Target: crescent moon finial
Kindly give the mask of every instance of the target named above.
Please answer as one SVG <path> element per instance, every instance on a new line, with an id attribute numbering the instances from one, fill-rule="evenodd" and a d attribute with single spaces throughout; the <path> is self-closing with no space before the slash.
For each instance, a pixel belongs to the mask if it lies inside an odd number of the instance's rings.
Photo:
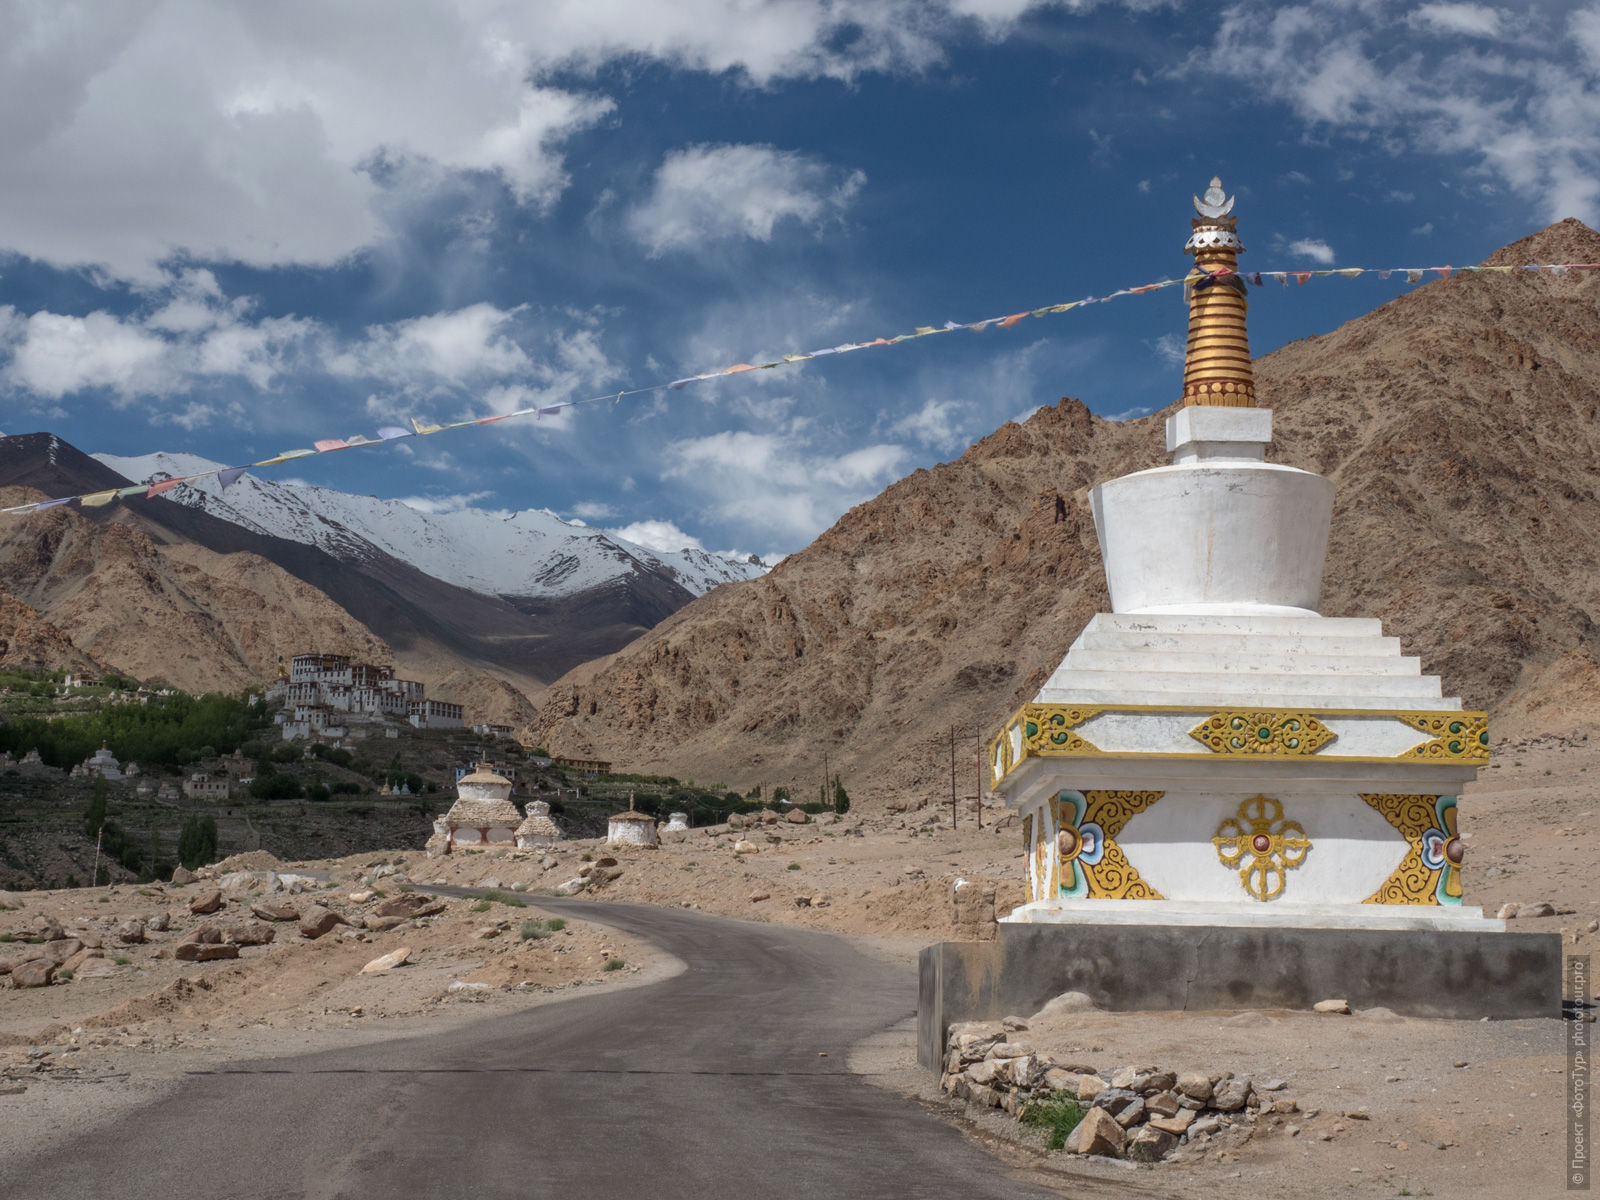
<path id="1" fill-rule="evenodd" d="M 1192 197 L 1195 210 L 1201 217 L 1215 219 L 1228 215 L 1234 207 L 1235 197 L 1227 195 L 1221 185 L 1220 176 L 1214 176 L 1205 192 L 1203 197 Z"/>

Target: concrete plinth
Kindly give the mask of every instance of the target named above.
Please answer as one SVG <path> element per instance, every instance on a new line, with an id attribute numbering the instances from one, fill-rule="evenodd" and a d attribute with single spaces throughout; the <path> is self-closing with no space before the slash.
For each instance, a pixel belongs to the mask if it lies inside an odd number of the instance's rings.
<path id="1" fill-rule="evenodd" d="M 1559 933 L 1118 924 L 1114 926 L 1002 923 L 993 942 L 940 943 L 922 950 L 919 963 L 918 1052 L 922 1066 L 938 1070 L 948 1029 L 954 1022 L 1030 1015 L 1063 991 L 1085 992 L 1103 1009 L 1120 1011 L 1274 1009 L 1308 1010 L 1319 1000 L 1343 997 L 1354 1008 L 1386 1007 L 1401 1015 L 1454 1019 L 1560 1017 L 1562 1005 L 1561 942 Z"/>

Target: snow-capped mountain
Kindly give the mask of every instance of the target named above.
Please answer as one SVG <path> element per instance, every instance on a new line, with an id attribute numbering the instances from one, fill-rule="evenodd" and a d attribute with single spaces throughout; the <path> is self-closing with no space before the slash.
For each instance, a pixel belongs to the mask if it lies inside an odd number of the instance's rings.
<path id="1" fill-rule="evenodd" d="M 546 510 L 520 511 L 509 515 L 468 508 L 446 513 L 423 513 L 403 503 L 313 486 L 289 485 L 246 474 L 224 491 L 214 477 L 177 487 L 162 497 L 258 533 L 316 547 L 343 561 L 357 563 L 385 555 L 414 566 L 426 575 L 484 595 L 533 598 L 562 597 L 591 591 L 635 574 L 664 576 L 697 596 L 724 582 L 753 578 L 768 570 L 758 557 L 737 558 L 689 548 L 673 552 L 657 552 L 598 528 L 568 523 Z M 131 481 L 140 482 L 213 470 L 222 465 L 193 455 L 156 453 L 134 457 L 95 453 L 92 457 Z"/>

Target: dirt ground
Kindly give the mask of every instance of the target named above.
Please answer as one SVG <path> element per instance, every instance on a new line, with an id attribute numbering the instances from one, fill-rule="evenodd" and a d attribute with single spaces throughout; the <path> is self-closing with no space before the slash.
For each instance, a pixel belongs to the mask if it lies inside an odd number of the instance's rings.
<path id="1" fill-rule="evenodd" d="M 0 990 L 0 1153 L 43 1136 L 65 1136 L 136 1100 L 196 1063 L 256 1057 L 389 1037 L 561 997 L 571 989 L 644 983 L 676 968 L 672 960 L 596 926 L 574 923 L 553 936 L 523 942 L 517 934 L 535 910 L 449 900 L 443 913 L 383 934 L 338 931 L 311 943 L 284 922 L 273 945 L 245 948 L 237 962 L 183 963 L 160 956 L 200 921 L 186 906 L 207 881 L 182 887 L 113 888 L 25 894 L 23 910 L 0 913 L 0 930 L 46 912 L 69 928 L 105 931 L 127 917 L 170 911 L 175 929 L 143 946 L 105 948 L 130 962 L 116 975 L 26 991 Z M 1341 1017 L 1292 1012 L 1078 1013 L 1037 1023 L 1025 1036 L 1039 1049 L 1101 1068 L 1135 1064 L 1280 1078 L 1300 1112 L 1260 1122 L 1248 1139 L 1221 1136 L 1143 1172 L 1151 1194 L 1200 1197 L 1243 1178 L 1268 1194 L 1320 1196 L 1553 1196 L 1563 1191 L 1565 1029 L 1560 1021 L 1467 1022 L 1408 1019 L 1378 1010 Z M 954 832 L 948 806 L 906 814 L 689 834 L 656 850 L 608 848 L 590 840 L 543 851 L 358 856 L 283 868 L 331 876 L 295 903 L 317 898 L 355 919 L 381 901 L 349 898 L 374 888 L 393 896 L 401 882 L 518 888 L 530 903 L 584 871 L 616 875 L 583 891 L 586 898 L 673 905 L 836 932 L 909 968 L 920 945 L 953 936 L 950 891 L 956 878 L 996 880 L 1002 914 L 1022 900 L 1020 834 L 1004 813 L 986 809 L 982 831 L 968 806 Z M 1503 903 L 1550 903 L 1558 915 L 1517 921 L 1513 928 L 1560 931 L 1570 953 L 1593 953 L 1599 915 L 1600 747 L 1579 736 L 1506 744 L 1461 801 L 1468 901 L 1492 915 Z M 942 1110 L 1005 1155 L 1023 1157 L 1067 1191 L 1086 1177 L 1126 1180 L 1129 1165 L 1045 1153 L 1037 1137 L 1000 1112 L 956 1111 L 915 1066 L 912 1030 L 901 1026 L 858 1054 L 863 1074 Z M 384 975 L 360 976 L 362 964 L 404 944 L 414 963 Z M 255 879 L 228 892 L 230 920 L 268 893 Z M 245 858 L 208 872 L 271 867 Z M 489 984 L 485 990 L 446 990 L 456 981 Z M 605 973 L 611 957 L 628 966 Z"/>

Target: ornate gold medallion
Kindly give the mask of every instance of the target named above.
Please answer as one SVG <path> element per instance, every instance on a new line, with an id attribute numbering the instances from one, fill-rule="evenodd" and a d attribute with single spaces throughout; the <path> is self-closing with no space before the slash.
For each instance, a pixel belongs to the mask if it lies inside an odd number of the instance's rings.
<path id="1" fill-rule="evenodd" d="M 1310 756 L 1336 739 L 1337 735 L 1315 718 L 1306 713 L 1262 711 L 1258 712 L 1227 712 L 1215 714 L 1190 732 L 1190 736 L 1218 754 L 1243 755 Z"/>
<path id="2" fill-rule="evenodd" d="M 1259 795 L 1241 802 L 1236 815 L 1222 821 L 1213 840 L 1220 862 L 1229 869 L 1238 868 L 1241 884 L 1251 896 L 1264 902 L 1279 897 L 1285 889 L 1287 872 L 1303 864 L 1312 843 L 1297 822 L 1284 819 L 1282 805 L 1278 800 Z"/>

